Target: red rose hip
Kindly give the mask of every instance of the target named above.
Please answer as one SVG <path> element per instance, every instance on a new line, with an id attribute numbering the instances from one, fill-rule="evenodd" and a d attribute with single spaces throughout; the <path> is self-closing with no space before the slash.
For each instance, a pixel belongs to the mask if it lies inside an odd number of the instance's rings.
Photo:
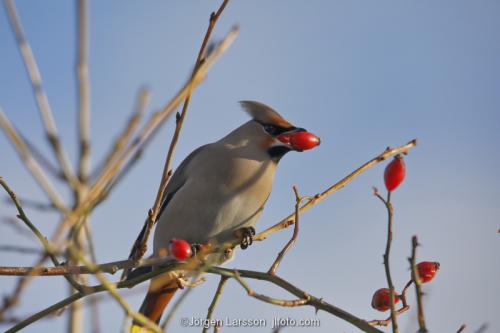
<path id="1" fill-rule="evenodd" d="M 392 191 L 398 187 L 401 184 L 405 177 L 406 171 L 405 164 L 402 156 L 398 154 L 394 158 L 390 163 L 386 166 L 384 174 L 384 179 L 385 185 L 388 191 Z"/>
<path id="2" fill-rule="evenodd" d="M 425 261 L 417 264 L 416 268 L 420 279 L 421 283 L 426 283 L 432 280 L 436 274 L 440 267 L 440 264 L 437 262 L 431 262 Z"/>
<path id="3" fill-rule="evenodd" d="M 192 256 L 192 252 L 191 247 L 189 243 L 182 239 L 172 239 L 169 246 L 170 254 L 178 260 L 184 260 Z"/>
<path id="4" fill-rule="evenodd" d="M 290 136 L 290 144 L 294 149 L 299 150 L 308 150 L 313 148 L 319 145 L 320 144 L 320 140 L 317 136 L 312 133 L 305 131 L 302 131 L 294 133 Z"/>
<path id="5" fill-rule="evenodd" d="M 390 309 L 390 290 L 387 288 L 379 288 L 374 294 L 372 298 L 372 301 L 371 306 L 375 309 L 379 311 L 384 312 Z M 395 304 L 399 302 L 399 298 L 395 292 L 394 299 L 394 304 Z"/>

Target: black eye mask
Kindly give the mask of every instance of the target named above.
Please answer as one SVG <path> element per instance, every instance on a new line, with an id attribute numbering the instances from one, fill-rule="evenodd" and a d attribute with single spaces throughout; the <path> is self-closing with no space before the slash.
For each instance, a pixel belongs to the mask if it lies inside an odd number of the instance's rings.
<path id="1" fill-rule="evenodd" d="M 261 124 L 266 132 L 272 136 L 277 136 L 285 132 L 290 131 L 296 129 L 295 127 L 286 128 L 270 124 Z"/>

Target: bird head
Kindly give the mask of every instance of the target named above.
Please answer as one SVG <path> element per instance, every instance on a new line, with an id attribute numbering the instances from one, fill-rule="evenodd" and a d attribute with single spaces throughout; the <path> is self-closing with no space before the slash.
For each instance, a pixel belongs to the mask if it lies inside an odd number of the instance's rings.
<path id="1" fill-rule="evenodd" d="M 270 107 L 262 103 L 254 101 L 240 101 L 241 106 L 252 118 L 252 122 L 256 123 L 258 128 L 257 133 L 261 146 L 266 150 L 273 160 L 277 161 L 289 151 L 296 151 L 300 152 L 314 148 L 320 144 L 320 139 L 315 135 L 302 128 L 296 127 L 286 120 L 277 112 Z"/>

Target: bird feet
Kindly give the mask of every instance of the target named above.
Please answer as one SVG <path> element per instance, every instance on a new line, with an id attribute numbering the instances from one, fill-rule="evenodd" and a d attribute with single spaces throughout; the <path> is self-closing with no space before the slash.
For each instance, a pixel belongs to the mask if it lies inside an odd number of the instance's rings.
<path id="1" fill-rule="evenodd" d="M 252 227 L 244 227 L 235 231 L 235 236 L 242 240 L 241 241 L 240 245 L 241 249 L 245 249 L 253 243 L 253 237 L 255 234 L 255 229 Z"/>
<path id="2" fill-rule="evenodd" d="M 198 243 L 194 243 L 190 244 L 192 255 L 194 258 L 199 253 L 203 246 L 202 244 Z"/>

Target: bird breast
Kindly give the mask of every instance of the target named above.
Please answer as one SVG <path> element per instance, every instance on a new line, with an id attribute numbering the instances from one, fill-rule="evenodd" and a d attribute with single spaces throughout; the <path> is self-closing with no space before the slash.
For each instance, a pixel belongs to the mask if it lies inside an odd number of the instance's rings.
<path id="1" fill-rule="evenodd" d="M 166 248 L 172 238 L 179 238 L 184 239 L 191 243 L 205 243 L 209 240 L 214 238 L 220 241 L 231 239 L 235 230 L 244 227 L 253 226 L 261 215 L 265 203 L 271 191 L 275 168 L 275 163 L 268 159 L 250 159 L 243 156 L 225 154 L 225 158 L 216 158 L 204 159 L 200 156 L 205 162 L 200 164 L 193 160 L 190 164 L 197 167 L 188 168 L 187 172 L 189 176 L 172 198 L 161 215 L 155 231 L 155 254 L 162 248 Z"/>

